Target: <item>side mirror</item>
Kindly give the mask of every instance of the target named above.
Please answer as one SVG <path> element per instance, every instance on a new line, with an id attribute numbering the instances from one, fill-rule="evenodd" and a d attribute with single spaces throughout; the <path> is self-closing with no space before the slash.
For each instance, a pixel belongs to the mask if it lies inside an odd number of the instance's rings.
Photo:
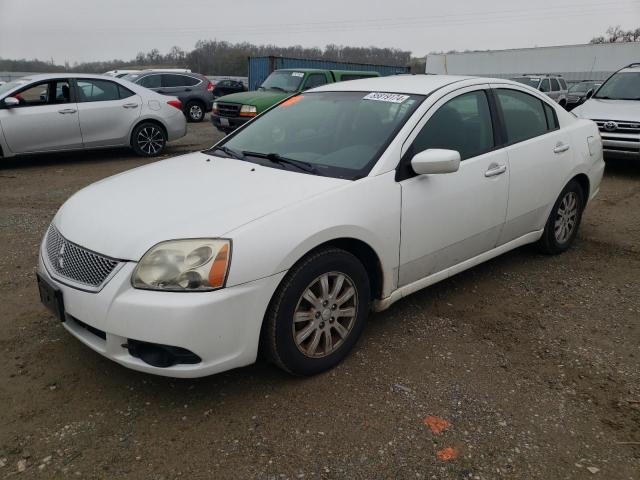
<path id="1" fill-rule="evenodd" d="M 14 107 L 19 105 L 20 103 L 18 99 L 14 97 L 6 97 L 3 102 L 6 107 Z"/>
<path id="2" fill-rule="evenodd" d="M 435 174 L 452 173 L 458 171 L 461 159 L 460 155 L 458 151 L 441 149 L 428 149 L 415 155 L 411 161 L 411 165 L 415 173 L 420 175 L 425 174 Z"/>
<path id="3" fill-rule="evenodd" d="M 594 91 L 595 90 L 591 89 L 587 91 L 585 99 L 586 97 L 587 101 L 589 99 L 593 96 L 594 92 Z"/>

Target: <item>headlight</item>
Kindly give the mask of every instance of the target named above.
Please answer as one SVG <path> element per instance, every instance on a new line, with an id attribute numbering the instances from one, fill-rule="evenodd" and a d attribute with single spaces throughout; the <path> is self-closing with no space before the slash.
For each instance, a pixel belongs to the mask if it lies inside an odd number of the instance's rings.
<path id="1" fill-rule="evenodd" d="M 256 106 L 252 105 L 242 105 L 240 111 L 240 116 L 256 116 L 257 114 L 257 110 Z"/>
<path id="2" fill-rule="evenodd" d="M 219 110 L 218 105 L 218 103 L 216 102 L 214 102 L 212 107 L 212 111 L 215 112 L 217 112 Z"/>
<path id="3" fill-rule="evenodd" d="M 231 241 L 224 239 L 190 239 L 168 241 L 159 243 L 144 254 L 133 273 L 132 284 L 133 288 L 184 292 L 191 291 L 210 291 L 224 287 L 228 272 L 231 254 Z"/>

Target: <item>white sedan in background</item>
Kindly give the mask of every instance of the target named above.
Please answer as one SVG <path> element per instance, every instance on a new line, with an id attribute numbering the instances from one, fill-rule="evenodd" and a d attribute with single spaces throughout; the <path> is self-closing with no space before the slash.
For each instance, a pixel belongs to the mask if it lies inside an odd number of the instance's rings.
<path id="1" fill-rule="evenodd" d="M 568 249 L 575 238 L 585 206 L 597 194 L 604 169 L 601 142 L 596 123 L 574 117 L 543 94 L 525 85 L 504 80 L 446 76 L 396 76 L 330 84 L 289 98 L 230 135 L 209 150 L 155 163 L 91 185 L 70 198 L 57 213 L 44 239 L 40 253 L 38 277 L 42 301 L 56 313 L 67 330 L 92 349 L 125 366 L 149 373 L 178 377 L 198 377 L 250 364 L 261 349 L 271 361 L 293 374 L 311 375 L 333 367 L 348 354 L 363 330 L 370 310 L 383 310 L 402 297 L 522 245 L 535 242 L 545 252 L 556 255 Z"/>
<path id="2" fill-rule="evenodd" d="M 11 157 L 17 155 L 124 146 L 131 147 L 138 155 L 150 157 L 161 154 L 168 142 L 186 135 L 186 121 L 182 112 L 182 103 L 177 99 L 161 95 L 127 81 L 96 75 L 74 74 L 47 74 L 21 78 L 0 86 L 0 157 Z"/>

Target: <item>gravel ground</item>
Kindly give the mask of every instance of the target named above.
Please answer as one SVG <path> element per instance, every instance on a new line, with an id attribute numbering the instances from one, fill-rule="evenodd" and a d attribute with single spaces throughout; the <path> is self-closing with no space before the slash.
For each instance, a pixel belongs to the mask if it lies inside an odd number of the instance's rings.
<path id="1" fill-rule="evenodd" d="M 93 181 L 149 162 L 124 150 L 56 155 L 2 162 L 0 169 L 0 346 L 4 367 L 0 372 L 0 478 L 137 478 L 384 479 L 640 479 L 640 163 L 609 162 L 601 193 L 587 211 L 575 248 L 562 256 L 546 257 L 524 247 L 404 299 L 385 312 L 373 315 L 362 339 L 348 359 L 333 371 L 308 379 L 292 378 L 263 362 L 245 368 L 198 380 L 173 380 L 129 371 L 99 356 L 71 337 L 39 303 L 34 277 L 39 242 L 54 213 L 69 195 Z M 204 148 L 220 136 L 207 123 L 189 126 L 189 135 L 170 147 L 167 156 Z"/>

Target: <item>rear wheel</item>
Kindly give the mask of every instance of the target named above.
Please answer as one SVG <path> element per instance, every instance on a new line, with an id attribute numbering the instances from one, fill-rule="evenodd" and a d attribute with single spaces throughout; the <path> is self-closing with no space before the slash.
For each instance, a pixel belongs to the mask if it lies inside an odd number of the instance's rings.
<path id="1" fill-rule="evenodd" d="M 167 138 L 166 134 L 163 128 L 154 123 L 148 122 L 144 122 L 137 126 L 132 133 L 131 145 L 136 154 L 146 157 L 152 157 L 161 154 L 165 149 Z"/>
<path id="2" fill-rule="evenodd" d="M 558 254 L 567 250 L 573 242 L 576 236 L 580 224 L 585 202 L 585 194 L 581 186 L 576 180 L 571 180 L 563 190 L 554 205 L 548 219 L 542 236 L 538 243 L 539 248 L 545 253 L 552 254 Z"/>
<path id="3" fill-rule="evenodd" d="M 268 358 L 284 370 L 297 375 L 312 375 L 334 367 L 348 354 L 362 333 L 368 315 L 370 299 L 370 285 L 367 273 L 361 262 L 350 253 L 340 249 L 328 248 L 312 253 L 291 269 L 274 295 L 266 319 L 263 342 Z"/>
<path id="4" fill-rule="evenodd" d="M 188 102 L 185 109 L 187 118 L 190 122 L 202 122 L 205 116 L 205 111 L 204 107 L 201 102 L 193 101 Z"/>

